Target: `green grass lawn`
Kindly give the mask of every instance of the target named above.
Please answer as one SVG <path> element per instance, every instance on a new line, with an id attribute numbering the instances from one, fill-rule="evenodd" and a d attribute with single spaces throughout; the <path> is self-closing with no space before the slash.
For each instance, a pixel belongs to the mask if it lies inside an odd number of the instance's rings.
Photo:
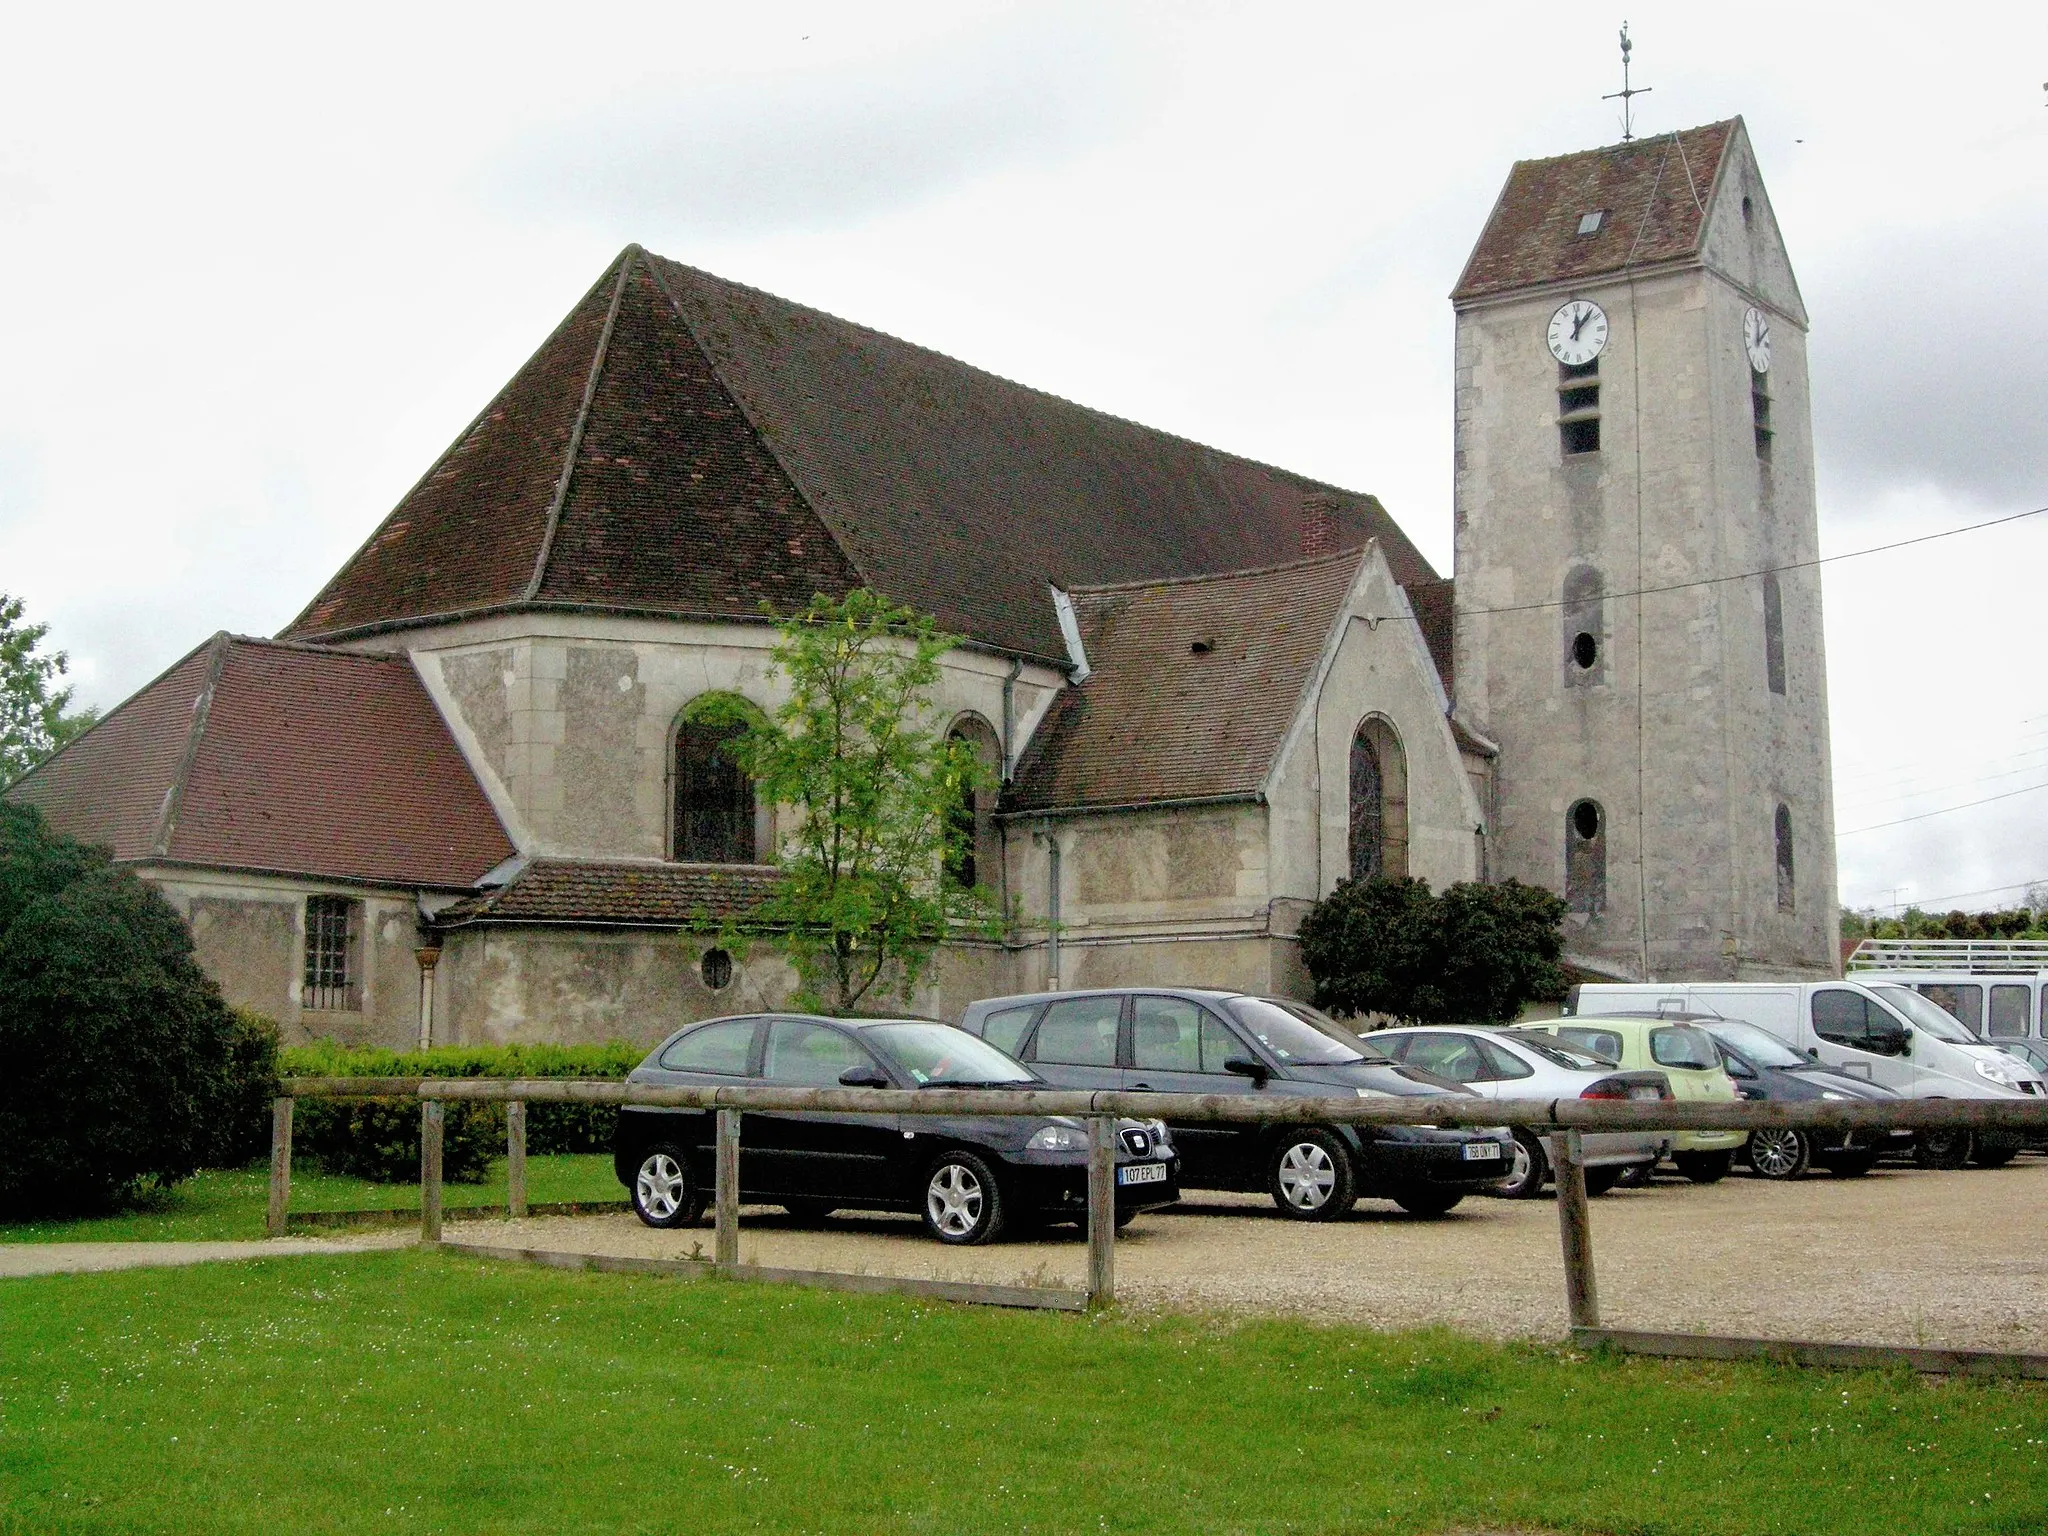
<path id="1" fill-rule="evenodd" d="M 204 1171 L 139 1210 L 106 1217 L 64 1222 L 0 1223 L 0 1242 L 237 1239 L 264 1237 L 268 1195 L 268 1166 L 265 1162 L 245 1169 Z M 531 1203 L 625 1199 L 607 1153 L 528 1157 L 528 1198 Z M 379 1184 L 351 1177 L 332 1177 L 295 1166 L 290 1207 L 293 1211 L 418 1209 L 418 1184 Z M 444 1184 L 444 1207 L 505 1204 L 505 1164 L 500 1158 L 483 1184 Z"/>
<path id="2" fill-rule="evenodd" d="M 1285 1322 L 1237 1323 L 1183 1316 L 1022 1313 L 730 1282 L 555 1272 L 414 1250 L 0 1282 L 0 1532 L 1218 1532 L 1416 1532 L 1513 1527 L 1604 1533 L 1826 1533 L 2039 1532 L 2045 1519 L 2048 1392 L 2037 1386 L 1578 1356 L 1560 1350 Z"/>

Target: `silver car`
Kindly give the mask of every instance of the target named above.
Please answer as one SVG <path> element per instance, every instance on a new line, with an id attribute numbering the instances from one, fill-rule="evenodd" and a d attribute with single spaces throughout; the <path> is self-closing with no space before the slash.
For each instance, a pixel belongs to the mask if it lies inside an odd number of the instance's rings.
<path id="1" fill-rule="evenodd" d="M 1376 1031 L 1369 1036 L 1372 1044 L 1407 1065 L 1451 1079 L 1491 1098 L 1669 1099 L 1670 1087 L 1659 1072 L 1617 1070 L 1613 1065 L 1560 1044 L 1496 1030 L 1442 1026 L 1423 1026 Z M 1584 1138 L 1587 1191 L 1594 1195 L 1605 1193 L 1631 1168 L 1650 1168 L 1668 1151 L 1672 1133 L 1661 1131 L 1587 1133 Z M 1514 1198 L 1537 1198 L 1551 1177 L 1550 1159 L 1537 1132 L 1515 1127 L 1513 1162 L 1497 1191 Z"/>

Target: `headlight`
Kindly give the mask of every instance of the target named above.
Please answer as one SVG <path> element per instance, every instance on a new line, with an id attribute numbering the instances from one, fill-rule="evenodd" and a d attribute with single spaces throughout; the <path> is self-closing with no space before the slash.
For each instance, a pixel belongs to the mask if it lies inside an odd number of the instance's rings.
<path id="1" fill-rule="evenodd" d="M 1031 1135 L 1026 1144 L 1027 1150 L 1042 1151 L 1087 1151 L 1088 1139 L 1085 1131 L 1078 1128 L 1056 1124 L 1050 1124 L 1042 1127 Z"/>
<path id="2" fill-rule="evenodd" d="M 1842 1101 L 1849 1100 L 1851 1096 L 1839 1092 L 1824 1090 L 1821 1094 L 1821 1099 Z"/>
<path id="3" fill-rule="evenodd" d="M 1165 1153 L 1172 1149 L 1172 1140 L 1167 1123 L 1159 1119 L 1153 1119 L 1143 1122 L 1151 1133 L 1155 1149 Z"/>
<path id="4" fill-rule="evenodd" d="M 1974 1064 L 1977 1073 L 1988 1080 L 2009 1087 L 2017 1087 L 2022 1077 L 2003 1063 L 1976 1057 Z"/>

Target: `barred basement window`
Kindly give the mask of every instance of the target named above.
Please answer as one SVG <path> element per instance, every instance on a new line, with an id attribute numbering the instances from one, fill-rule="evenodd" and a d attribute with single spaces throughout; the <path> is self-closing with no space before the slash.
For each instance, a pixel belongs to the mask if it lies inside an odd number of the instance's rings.
<path id="1" fill-rule="evenodd" d="M 1559 365 L 1559 426 L 1562 450 L 1567 455 L 1597 452 L 1600 448 L 1599 391 L 1598 373 L 1599 361 L 1595 359 L 1582 365 Z"/>
<path id="2" fill-rule="evenodd" d="M 1789 807 L 1780 803 L 1776 809 L 1774 820 L 1777 908 L 1781 913 L 1793 913 L 1795 904 L 1795 880 L 1793 832 Z"/>
<path id="3" fill-rule="evenodd" d="M 1765 571 L 1762 578 L 1765 641 L 1768 688 L 1773 693 L 1783 697 L 1787 692 L 1787 680 L 1784 639 L 1782 594 L 1777 572 Z"/>
<path id="4" fill-rule="evenodd" d="M 1565 837 L 1565 897 L 1569 911 L 1590 917 L 1599 915 L 1605 907 L 1605 868 L 1604 815 L 1598 803 L 1587 798 L 1576 803 L 1567 811 Z"/>
<path id="5" fill-rule="evenodd" d="M 1759 459 L 1768 462 L 1772 456 L 1771 399 L 1768 390 L 1768 375 L 1751 369 L 1753 426 L 1756 454 Z"/>
<path id="6" fill-rule="evenodd" d="M 358 956 L 362 903 L 345 897 L 312 895 L 305 900 L 305 951 L 301 1006 L 308 1010 L 355 1011 L 362 1006 Z"/>

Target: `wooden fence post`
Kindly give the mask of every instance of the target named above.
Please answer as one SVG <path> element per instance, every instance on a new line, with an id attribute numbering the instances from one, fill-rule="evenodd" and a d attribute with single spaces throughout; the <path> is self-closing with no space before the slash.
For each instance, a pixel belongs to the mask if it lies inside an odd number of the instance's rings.
<path id="1" fill-rule="evenodd" d="M 738 1206 L 741 1112 L 730 1109 L 717 1110 L 715 1153 L 715 1225 L 714 1258 L 719 1266 L 737 1266 L 739 1258 Z"/>
<path id="2" fill-rule="evenodd" d="M 438 1243 L 442 1237 L 443 1155 L 444 1106 L 440 1101 L 426 1100 L 421 1107 L 421 1240 L 425 1243 Z"/>
<path id="3" fill-rule="evenodd" d="M 273 1099 L 273 1125 L 268 1205 L 266 1228 L 269 1236 L 280 1237 L 286 1235 L 290 1180 L 295 1099 L 287 1095 Z"/>
<path id="4" fill-rule="evenodd" d="M 1582 1132 L 1575 1128 L 1550 1135 L 1570 1325 L 1574 1330 L 1599 1328 L 1600 1319 L 1585 1178 Z"/>
<path id="5" fill-rule="evenodd" d="M 526 1103 L 515 1099 L 506 1105 L 507 1143 L 508 1209 L 511 1218 L 524 1218 L 528 1213 L 526 1156 L 527 1152 Z"/>
<path id="6" fill-rule="evenodd" d="M 1087 1291 L 1090 1308 L 1108 1307 L 1114 1303 L 1114 1259 L 1115 1225 L 1114 1162 L 1116 1123 L 1111 1116 L 1097 1115 L 1088 1117 L 1089 1138 L 1087 1239 L 1089 1264 Z"/>

